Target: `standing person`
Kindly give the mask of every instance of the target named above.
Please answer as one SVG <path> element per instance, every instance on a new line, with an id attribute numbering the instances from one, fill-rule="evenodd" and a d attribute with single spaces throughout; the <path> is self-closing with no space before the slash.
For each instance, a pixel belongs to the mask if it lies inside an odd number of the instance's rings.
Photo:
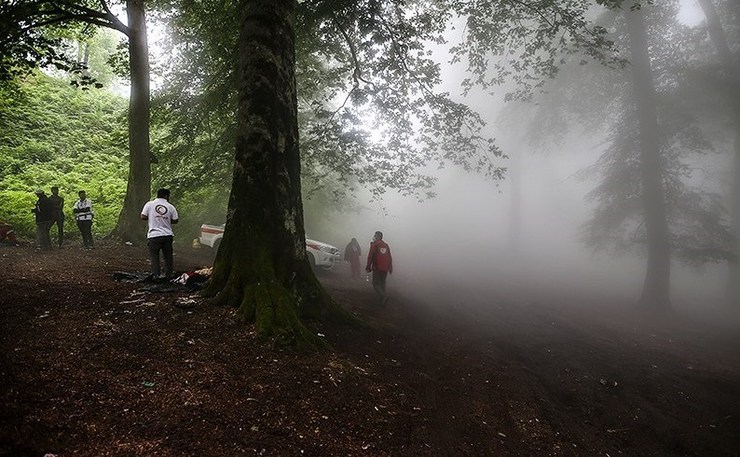
<path id="1" fill-rule="evenodd" d="M 58 239 L 58 245 L 60 249 L 63 243 L 64 233 L 64 222 L 65 218 L 64 213 L 64 198 L 59 195 L 59 189 L 56 185 L 51 188 L 52 195 L 49 198 L 53 208 L 52 219 L 50 226 L 50 230 L 55 224 L 57 225 Z"/>
<path id="2" fill-rule="evenodd" d="M 86 193 L 83 189 L 78 192 L 79 199 L 74 204 L 73 211 L 77 224 L 82 236 L 83 248 L 86 249 L 93 249 L 94 244 L 91 229 L 94 215 L 91 201 L 86 197 Z"/>
<path id="3" fill-rule="evenodd" d="M 33 210 L 30 211 L 35 214 L 36 226 L 36 230 L 38 249 L 45 250 L 51 250 L 51 241 L 49 232 L 53 216 L 53 207 L 51 202 L 42 189 L 38 189 L 35 193 L 38 199 Z"/>
<path id="4" fill-rule="evenodd" d="M 368 254 L 366 270 L 368 273 L 372 271 L 372 280 L 373 288 L 382 300 L 382 304 L 386 304 L 390 298 L 386 294 L 386 283 L 387 275 L 393 272 L 392 258 L 389 245 L 383 239 L 383 233 L 377 230 L 370 245 Z"/>
<path id="5" fill-rule="evenodd" d="M 147 243 L 150 257 L 151 267 L 151 273 L 155 278 L 160 277 L 160 263 L 159 252 L 162 251 L 165 265 L 165 273 L 164 277 L 168 278 L 173 275 L 173 242 L 174 234 L 172 228 L 172 224 L 178 223 L 179 217 L 176 209 L 173 205 L 169 203 L 170 195 L 169 189 L 162 188 L 157 191 L 157 198 L 151 201 L 146 203 L 141 212 L 140 218 L 148 222 Z"/>
<path id="6" fill-rule="evenodd" d="M 355 280 L 360 278 L 360 263 L 361 249 L 359 244 L 356 238 L 352 238 L 345 248 L 344 256 L 344 260 L 349 262 L 351 267 L 351 278 Z"/>

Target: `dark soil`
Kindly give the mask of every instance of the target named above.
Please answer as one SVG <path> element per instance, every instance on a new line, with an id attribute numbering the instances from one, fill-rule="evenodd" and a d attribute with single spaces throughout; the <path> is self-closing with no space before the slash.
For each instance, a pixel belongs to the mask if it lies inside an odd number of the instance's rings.
<path id="1" fill-rule="evenodd" d="M 324 337 L 336 350 L 323 353 L 299 353 L 258 342 L 251 325 L 238 320 L 233 309 L 210 306 L 191 292 L 141 293 L 141 284 L 113 281 L 113 271 L 147 271 L 146 255 L 140 247 L 100 245 L 93 252 L 70 248 L 39 254 L 29 247 L 0 247 L 0 404 L 0 455 L 172 456 L 299 455 L 358 456 L 533 456 L 740 455 L 740 336 L 735 325 L 698 327 L 677 317 L 662 317 L 660 325 L 624 307 L 598 307 L 596 303 L 559 303 L 556 297 L 525 303 L 439 284 L 427 300 L 409 298 L 396 283 L 390 304 L 380 307 L 367 282 L 350 282 L 344 269 L 318 274 L 337 301 L 372 325 L 365 327 L 332 326 L 311 322 L 310 328 Z M 208 264 L 208 259 L 197 250 L 177 250 L 176 265 L 182 271 Z M 196 299 L 190 307 L 175 306 L 180 298 Z"/>

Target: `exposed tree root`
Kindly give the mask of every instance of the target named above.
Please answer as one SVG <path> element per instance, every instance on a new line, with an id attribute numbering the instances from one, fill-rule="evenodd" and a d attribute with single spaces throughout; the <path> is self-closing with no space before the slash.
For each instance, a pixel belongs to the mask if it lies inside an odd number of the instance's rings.
<path id="1" fill-rule="evenodd" d="M 307 329 L 301 319 L 328 321 L 358 325 L 362 325 L 361 321 L 346 311 L 331 298 L 312 274 L 303 281 L 294 280 L 292 290 L 287 288 L 274 278 L 257 280 L 247 280 L 240 275 L 237 270 L 232 268 L 228 273 L 228 277 L 213 277 L 203 292 L 204 296 L 209 297 L 212 304 L 237 308 L 239 316 L 246 321 L 254 322 L 257 333 L 260 337 L 272 341 L 275 345 L 306 349 L 326 349 L 330 347 L 325 341 Z"/>

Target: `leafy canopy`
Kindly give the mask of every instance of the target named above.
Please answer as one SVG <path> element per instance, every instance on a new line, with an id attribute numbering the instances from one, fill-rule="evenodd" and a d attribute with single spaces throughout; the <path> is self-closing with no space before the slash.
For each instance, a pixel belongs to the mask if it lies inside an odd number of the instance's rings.
<path id="1" fill-rule="evenodd" d="M 466 42 L 453 49 L 453 59 L 467 59 L 476 78 L 472 82 L 484 85 L 515 75 L 523 92 L 535 81 L 553 74 L 558 62 L 555 55 L 583 50 L 598 60 L 608 61 L 610 44 L 600 27 L 589 28 L 586 16 L 590 1 L 449 1 L 363 0 L 299 1 L 297 19 L 297 81 L 304 194 L 310 197 L 319 192 L 339 202 L 361 186 L 368 187 L 377 197 L 389 189 L 420 198 L 434 196 L 431 168 L 455 165 L 499 180 L 504 172 L 499 159 L 503 153 L 484 133 L 485 123 L 481 116 L 438 88 L 441 81 L 441 64 L 435 60 L 431 47 L 444 44 L 452 24 L 466 19 Z M 170 41 L 163 73 L 164 86 L 154 97 L 153 122 L 162 128 L 162 136 L 154 139 L 153 146 L 166 174 L 183 186 L 224 186 L 229 180 L 234 139 L 234 61 L 238 12 L 233 2 L 206 0 L 195 2 L 160 2 L 160 7 L 171 12 L 166 16 Z M 502 57 L 520 61 L 515 68 L 501 71 L 489 81 L 491 62 Z"/>

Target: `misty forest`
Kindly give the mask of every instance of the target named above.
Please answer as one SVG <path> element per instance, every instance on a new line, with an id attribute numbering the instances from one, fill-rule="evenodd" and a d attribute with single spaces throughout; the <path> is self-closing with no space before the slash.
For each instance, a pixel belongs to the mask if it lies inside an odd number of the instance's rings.
<path id="1" fill-rule="evenodd" d="M 740 1 L 727 0 L 2 0 L 0 18 L 0 456 L 121 455 L 542 456 L 731 456 L 740 449 Z"/>

